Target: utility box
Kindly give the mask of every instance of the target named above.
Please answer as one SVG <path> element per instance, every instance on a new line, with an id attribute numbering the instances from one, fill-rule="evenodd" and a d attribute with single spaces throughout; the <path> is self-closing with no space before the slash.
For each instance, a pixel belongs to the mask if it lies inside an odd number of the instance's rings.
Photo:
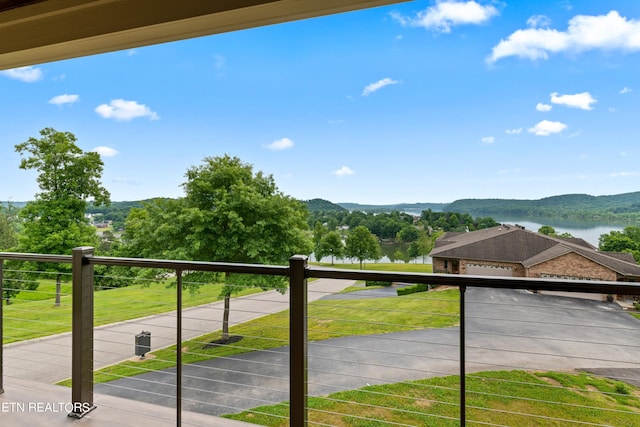
<path id="1" fill-rule="evenodd" d="M 150 341 L 151 333 L 148 331 L 143 331 L 140 333 L 135 335 L 135 355 L 137 356 L 144 357 L 146 353 L 150 351 Z"/>

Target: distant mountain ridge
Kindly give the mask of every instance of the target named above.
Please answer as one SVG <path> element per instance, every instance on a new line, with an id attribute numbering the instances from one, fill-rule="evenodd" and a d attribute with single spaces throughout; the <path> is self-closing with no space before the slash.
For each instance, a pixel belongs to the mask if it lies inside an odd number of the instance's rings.
<path id="1" fill-rule="evenodd" d="M 555 217 L 572 218 L 580 220 L 591 220 L 599 218 L 604 218 L 624 221 L 640 222 L 640 191 L 615 195 L 594 196 L 586 194 L 571 194 L 552 196 L 539 199 L 460 199 L 450 203 L 402 203 L 385 205 L 362 204 L 345 202 L 341 203 L 334 203 L 327 200 L 318 198 L 304 201 L 310 211 L 340 211 L 344 210 L 370 212 L 376 213 L 381 212 L 400 211 L 418 215 L 423 211 L 429 209 L 435 212 L 443 211 L 465 213 L 475 216 L 508 217 Z M 131 207 L 140 207 L 143 201 L 131 201 L 129 202 L 112 202 L 110 209 L 89 206 L 89 211 L 114 210 L 120 210 L 125 215 Z M 20 208 L 25 206 L 27 202 L 10 202 L 14 206 Z M 8 202 L 4 201 L 0 205 L 7 206 Z"/>
<path id="2" fill-rule="evenodd" d="M 548 197 L 536 200 L 500 199 L 465 199 L 457 200 L 447 205 L 444 209 L 449 211 L 469 213 L 474 215 L 489 216 L 507 215 L 514 216 L 590 216 L 598 215 L 611 216 L 623 216 L 627 214 L 640 214 L 640 192 L 633 192 L 616 195 L 594 196 L 583 194 L 571 194 Z"/>
<path id="3" fill-rule="evenodd" d="M 373 205 L 353 203 L 338 203 L 336 204 L 351 211 L 356 210 L 367 212 L 387 212 L 395 210 L 419 214 L 422 210 L 430 209 L 435 212 L 442 211 L 465 213 L 475 216 L 508 217 L 538 217 L 542 218 L 555 217 L 569 218 L 584 221 L 590 221 L 604 219 L 627 222 L 640 222 L 640 191 L 615 195 L 594 196 L 586 194 L 569 194 L 553 196 L 537 199 L 460 199 L 450 203 L 404 203 L 389 205 Z"/>
<path id="4" fill-rule="evenodd" d="M 338 203 L 336 204 L 351 211 L 376 212 L 386 212 L 397 211 L 420 214 L 424 210 L 430 209 L 437 212 L 443 211 L 448 204 L 444 203 L 404 203 L 389 205 L 369 205 L 354 203 Z"/>

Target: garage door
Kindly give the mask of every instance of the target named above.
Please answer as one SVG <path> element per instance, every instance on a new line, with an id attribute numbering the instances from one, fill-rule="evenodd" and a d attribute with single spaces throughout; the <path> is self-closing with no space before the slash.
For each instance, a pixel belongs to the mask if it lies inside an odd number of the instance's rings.
<path id="1" fill-rule="evenodd" d="M 494 276 L 513 277 L 513 271 L 511 267 L 494 266 L 490 265 L 472 264 L 467 264 L 466 274 L 470 275 L 489 276 Z"/>

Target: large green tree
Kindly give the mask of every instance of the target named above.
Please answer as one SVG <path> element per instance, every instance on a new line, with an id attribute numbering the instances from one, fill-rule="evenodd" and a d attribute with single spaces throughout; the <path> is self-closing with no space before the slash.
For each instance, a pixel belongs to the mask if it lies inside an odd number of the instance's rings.
<path id="1" fill-rule="evenodd" d="M 408 253 L 411 258 L 416 258 L 421 256 L 423 264 L 425 263 L 425 258 L 433 249 L 435 245 L 435 240 L 444 232 L 438 232 L 431 235 L 421 229 L 418 239 L 410 243 L 408 250 Z"/>
<path id="2" fill-rule="evenodd" d="M 358 259 L 360 264 L 360 269 L 362 269 L 364 260 L 377 260 L 381 258 L 382 254 L 378 238 L 370 232 L 368 228 L 364 226 L 357 226 L 347 235 L 345 246 L 345 253 L 347 257 Z"/>
<path id="3" fill-rule="evenodd" d="M 342 238 L 337 231 L 330 231 L 323 236 L 321 241 L 316 247 L 314 253 L 317 261 L 326 256 L 331 256 L 331 265 L 334 265 L 334 258 L 341 258 L 344 256 L 345 248 Z"/>
<path id="4" fill-rule="evenodd" d="M 17 210 L 10 202 L 6 205 L 8 206 L 0 205 L 0 251 L 7 250 L 14 247 L 18 241 L 18 231 Z"/>
<path id="5" fill-rule="evenodd" d="M 54 254 L 70 254 L 74 247 L 86 245 L 97 246 L 98 241 L 95 229 L 88 224 L 84 216 L 88 200 L 98 205 L 110 203 L 110 193 L 102 186 L 101 179 L 104 164 L 97 152 L 85 152 L 76 145 L 76 138 L 72 133 L 55 131 L 52 127 L 40 130 L 40 138 L 31 137 L 26 141 L 15 146 L 15 150 L 22 156 L 20 168 L 26 170 L 34 170 L 38 173 L 37 180 L 40 192 L 35 195 L 35 200 L 30 202 L 19 212 L 24 225 L 19 237 L 18 250 L 22 252 Z M 60 286 L 62 274 L 69 271 L 69 266 L 62 264 L 38 264 L 38 270 L 54 271 L 56 278 L 56 305 L 60 305 Z"/>
<path id="6" fill-rule="evenodd" d="M 636 226 L 628 226 L 623 229 L 623 231 L 612 231 L 599 237 L 599 250 L 603 251 L 620 252 L 625 252 L 630 253 L 635 257 L 636 262 L 640 262 L 640 227 Z"/>
<path id="7" fill-rule="evenodd" d="M 267 264 L 285 264 L 293 254 L 310 254 L 312 250 L 311 236 L 308 230 L 306 206 L 279 191 L 272 176 L 253 171 L 253 167 L 237 158 L 226 155 L 221 157 L 206 157 L 201 165 L 188 168 L 184 185 L 185 197 L 178 200 L 161 200 L 148 203 L 144 209 L 132 211 L 127 220 L 124 239 L 130 250 L 138 251 L 138 256 L 158 256 L 170 258 L 210 261 Z M 223 319 L 223 340 L 228 339 L 228 320 L 231 295 L 243 286 L 253 286 L 277 289 L 284 293 L 287 285 L 281 278 L 273 277 L 230 274 L 225 278 L 225 285 L 221 293 L 225 304 Z"/>
<path id="8" fill-rule="evenodd" d="M 18 240 L 18 232 L 17 210 L 10 202 L 6 205 L 0 205 L 0 251 L 9 251 L 14 250 Z M 20 289 L 27 287 L 27 284 L 31 285 L 32 282 L 28 282 L 20 280 L 19 273 L 12 268 L 13 263 L 6 260 L 3 264 L 4 271 L 3 276 L 4 281 L 3 286 L 3 291 L 0 300 L 0 305 L 4 299 L 9 305 L 11 298 L 19 293 Z"/>

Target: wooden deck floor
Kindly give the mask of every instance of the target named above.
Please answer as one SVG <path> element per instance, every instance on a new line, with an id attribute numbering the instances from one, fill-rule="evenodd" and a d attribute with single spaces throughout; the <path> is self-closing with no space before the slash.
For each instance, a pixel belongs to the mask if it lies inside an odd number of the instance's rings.
<path id="1" fill-rule="evenodd" d="M 68 418 L 65 408 L 70 400 L 71 392 L 69 388 L 6 377 L 4 383 L 4 393 L 0 394 L 0 425 L 10 427 L 61 427 L 81 426 L 98 427 L 135 427 L 151 425 L 155 427 L 176 426 L 176 416 L 175 409 L 103 395 L 96 394 L 94 398 L 96 408 L 81 419 Z M 240 427 L 253 425 L 191 412 L 182 412 L 182 426 Z"/>

